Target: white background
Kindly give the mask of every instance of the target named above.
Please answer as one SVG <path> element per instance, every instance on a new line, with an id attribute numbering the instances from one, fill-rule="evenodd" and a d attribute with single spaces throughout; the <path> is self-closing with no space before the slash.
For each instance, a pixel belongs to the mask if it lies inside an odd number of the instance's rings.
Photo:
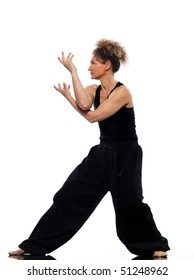
<path id="1" fill-rule="evenodd" d="M 129 62 L 115 77 L 131 90 L 135 106 L 137 133 L 144 152 L 143 171 L 143 184 L 145 201 L 150 205 L 157 225 L 162 234 L 168 238 L 171 249 L 170 255 L 174 258 L 193 258 L 193 188 L 194 184 L 193 175 L 194 138 L 193 134 L 194 52 L 193 28 L 194 24 L 192 1 L 152 0 L 142 1 L 107 0 L 89 1 L 63 0 L 15 1 L 7 0 L 0 3 L 0 26 L 1 30 L 0 57 L 0 180 L 1 261 L 7 259 L 7 252 L 16 248 L 20 242 L 27 238 L 38 220 L 51 204 L 53 196 L 62 185 L 69 174 L 87 154 L 91 146 L 99 142 L 98 125 L 89 123 L 70 107 L 64 98 L 52 86 L 64 81 L 71 85 L 70 75 L 58 62 L 57 58 L 63 50 L 67 55 L 71 50 L 75 55 L 74 61 L 84 86 L 92 83 L 88 70 L 91 54 L 97 40 L 101 38 L 113 39 L 122 43 L 128 52 Z M 133 257 L 116 237 L 114 212 L 110 195 L 108 194 L 81 230 L 66 244 L 51 254 L 58 259 L 90 260 L 128 260 Z"/>

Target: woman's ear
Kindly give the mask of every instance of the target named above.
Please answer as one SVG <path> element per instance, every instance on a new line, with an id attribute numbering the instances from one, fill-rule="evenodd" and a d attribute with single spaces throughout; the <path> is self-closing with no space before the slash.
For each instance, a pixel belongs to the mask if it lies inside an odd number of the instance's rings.
<path id="1" fill-rule="evenodd" d="M 108 60 L 105 62 L 106 66 L 106 71 L 110 70 L 112 66 L 112 64 L 110 60 Z"/>

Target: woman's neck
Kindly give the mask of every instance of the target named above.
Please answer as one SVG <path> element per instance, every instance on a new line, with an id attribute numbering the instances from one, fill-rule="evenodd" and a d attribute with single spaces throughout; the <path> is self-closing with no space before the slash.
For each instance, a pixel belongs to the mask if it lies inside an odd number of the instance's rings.
<path id="1" fill-rule="evenodd" d="M 118 81 L 113 77 L 114 78 L 102 80 L 100 81 L 101 83 L 101 88 L 102 92 L 107 93 L 108 93 L 114 88 Z"/>

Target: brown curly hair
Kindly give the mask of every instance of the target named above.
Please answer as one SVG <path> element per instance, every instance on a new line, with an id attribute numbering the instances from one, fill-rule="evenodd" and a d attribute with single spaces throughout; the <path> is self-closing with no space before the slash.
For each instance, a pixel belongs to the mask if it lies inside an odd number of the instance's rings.
<path id="1" fill-rule="evenodd" d="M 97 46 L 93 51 L 93 55 L 94 55 L 102 60 L 103 63 L 107 62 L 105 61 L 110 61 L 112 65 L 113 74 L 119 70 L 121 62 L 122 63 L 126 63 L 127 61 L 127 55 L 126 51 L 122 45 L 118 42 L 111 40 L 105 39 L 101 39 L 97 41 L 96 46 Z"/>

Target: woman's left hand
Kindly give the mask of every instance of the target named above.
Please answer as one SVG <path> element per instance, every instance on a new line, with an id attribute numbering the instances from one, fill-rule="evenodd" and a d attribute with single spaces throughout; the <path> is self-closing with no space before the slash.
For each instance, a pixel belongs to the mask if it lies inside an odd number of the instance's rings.
<path id="1" fill-rule="evenodd" d="M 62 88 L 60 84 L 59 83 L 57 88 L 57 86 L 54 86 L 55 90 L 59 91 L 62 95 L 66 98 L 71 95 L 70 92 L 70 85 L 68 86 L 64 83 L 63 82 L 63 86 Z"/>
<path id="2" fill-rule="evenodd" d="M 67 57 L 64 56 L 64 52 L 63 51 L 61 57 L 58 57 L 58 59 L 63 66 L 68 70 L 71 72 L 69 73 L 71 73 L 77 70 L 75 66 L 72 61 L 74 56 L 72 53 L 69 53 Z"/>

